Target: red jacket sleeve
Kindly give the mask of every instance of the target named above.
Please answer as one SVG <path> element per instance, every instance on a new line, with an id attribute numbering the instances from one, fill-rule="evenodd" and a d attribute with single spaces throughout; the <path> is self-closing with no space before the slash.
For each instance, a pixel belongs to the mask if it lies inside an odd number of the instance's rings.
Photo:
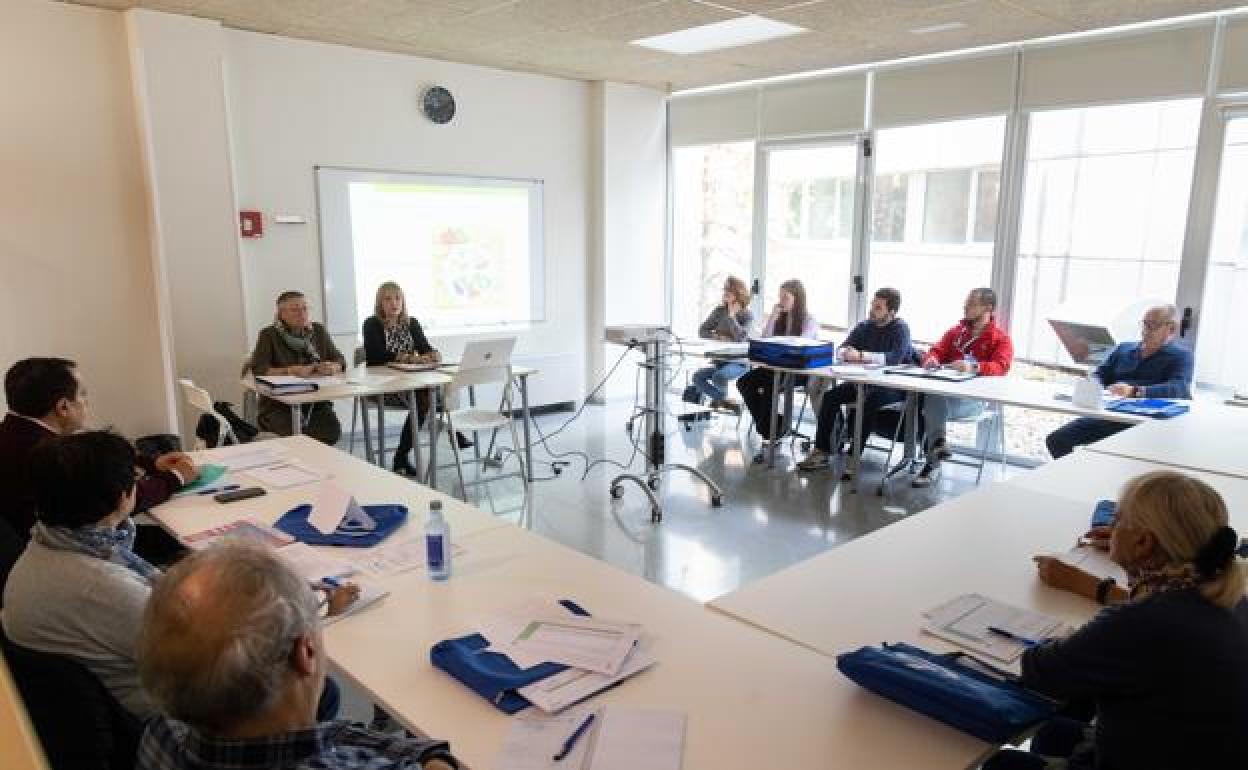
<path id="1" fill-rule="evenodd" d="M 929 359 L 933 359 L 940 364 L 946 364 L 961 356 L 955 355 L 954 346 L 955 337 L 961 326 L 955 326 L 944 334 L 936 345 L 930 348 L 923 360 L 925 364 Z"/>
<path id="2" fill-rule="evenodd" d="M 1007 374 L 1012 363 L 1013 353 L 1012 340 L 1008 334 L 1003 331 L 994 336 L 994 345 L 987 360 L 979 360 L 979 374 L 985 376 L 1003 376 Z"/>

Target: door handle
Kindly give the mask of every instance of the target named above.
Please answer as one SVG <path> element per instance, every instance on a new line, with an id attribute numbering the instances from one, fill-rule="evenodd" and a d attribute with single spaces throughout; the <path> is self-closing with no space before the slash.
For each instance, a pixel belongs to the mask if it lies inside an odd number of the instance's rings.
<path id="1" fill-rule="evenodd" d="M 1179 337 L 1186 337 L 1187 333 L 1190 329 L 1193 321 L 1193 308 L 1189 306 L 1183 309 L 1182 317 L 1179 326 Z"/>
<path id="2" fill-rule="evenodd" d="M 864 292 L 864 284 L 863 277 L 860 273 L 853 276 L 853 283 L 855 292 L 860 294 Z"/>

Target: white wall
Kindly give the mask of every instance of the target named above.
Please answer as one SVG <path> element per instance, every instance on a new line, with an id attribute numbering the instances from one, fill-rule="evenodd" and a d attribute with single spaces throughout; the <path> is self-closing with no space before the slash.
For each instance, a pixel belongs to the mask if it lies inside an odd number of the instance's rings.
<path id="1" fill-rule="evenodd" d="M 225 36 L 219 23 L 198 18 L 140 10 L 125 13 L 133 68 L 135 91 L 153 206 L 156 264 L 163 288 L 153 299 L 163 307 L 173 341 L 173 370 L 178 377 L 188 377 L 220 399 L 238 402 L 240 361 L 250 342 L 245 326 L 233 197 L 230 150 L 222 71 Z M 190 435 L 197 413 L 183 408 L 183 435 Z"/>
<path id="2" fill-rule="evenodd" d="M 271 318 L 274 297 L 286 288 L 306 291 L 320 316 L 322 290 L 314 175 L 316 165 L 544 179 L 547 320 L 521 333 L 516 358 L 543 369 L 532 385 L 538 403 L 580 399 L 584 391 L 586 341 L 590 93 L 586 83 L 369 51 L 227 29 L 226 73 L 239 206 L 307 217 L 307 225 L 275 225 L 267 219 L 265 236 L 242 241 L 248 331 L 251 336 Z M 441 83 L 455 95 L 459 110 L 452 124 L 438 127 L 419 114 L 418 98 L 424 86 Z M 455 355 L 463 338 L 434 340 L 445 353 Z M 354 340 L 338 340 L 348 358 Z"/>
<path id="3" fill-rule="evenodd" d="M 122 14 L 41 0 L 6 0 L 0 22 L 0 161 L 4 176 L 0 197 L 0 366 L 5 370 L 14 360 L 33 355 L 61 355 L 77 360 L 87 381 L 94 424 L 112 424 L 131 436 L 166 430 L 173 424 L 163 348 L 160 337 L 149 236 L 149 219 Z"/>

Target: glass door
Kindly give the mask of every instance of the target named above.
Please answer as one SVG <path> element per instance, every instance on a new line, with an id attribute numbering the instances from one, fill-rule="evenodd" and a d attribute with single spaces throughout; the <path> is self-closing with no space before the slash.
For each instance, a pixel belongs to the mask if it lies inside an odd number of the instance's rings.
<path id="1" fill-rule="evenodd" d="M 1242 354 L 1244 347 L 1242 333 L 1248 324 L 1248 304 L 1242 301 L 1248 294 L 1248 113 L 1232 113 L 1226 124 L 1217 197 L 1204 294 L 1200 307 L 1201 315 L 1200 334 L 1196 349 L 1196 381 L 1214 386 L 1234 388 L 1237 393 L 1248 395 L 1248 358 Z"/>
<path id="2" fill-rule="evenodd" d="M 780 284 L 794 278 L 805 284 L 809 311 L 819 323 L 846 327 L 859 317 L 862 269 L 860 244 L 862 213 L 860 197 L 866 164 L 860 137 L 821 142 L 785 143 L 762 145 L 760 164 L 763 221 L 754 246 L 761 254 L 762 275 L 760 321 L 766 318 L 776 301 Z"/>

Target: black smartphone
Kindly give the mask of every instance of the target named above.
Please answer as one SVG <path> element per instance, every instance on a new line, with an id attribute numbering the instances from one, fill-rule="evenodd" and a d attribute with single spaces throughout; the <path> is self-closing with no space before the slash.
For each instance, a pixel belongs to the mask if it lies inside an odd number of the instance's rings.
<path id="1" fill-rule="evenodd" d="M 228 503 L 252 498 L 262 496 L 266 493 L 265 489 L 258 487 L 251 487 L 225 492 L 219 493 L 213 496 L 214 500 L 220 503 Z"/>

